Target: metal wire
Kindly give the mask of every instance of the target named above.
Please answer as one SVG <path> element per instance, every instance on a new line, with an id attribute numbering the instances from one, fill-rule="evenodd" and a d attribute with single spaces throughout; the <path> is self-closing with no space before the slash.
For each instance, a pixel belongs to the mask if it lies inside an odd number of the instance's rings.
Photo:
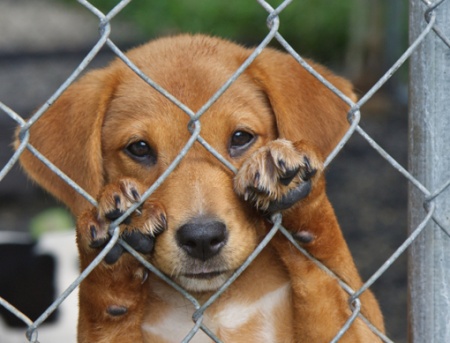
<path id="1" fill-rule="evenodd" d="M 284 1 L 275 9 L 267 1 L 257 0 L 256 6 L 261 5 L 268 13 L 266 24 L 269 28 L 269 32 L 246 60 L 196 113 L 141 71 L 114 43 L 109 37 L 111 30 L 111 20 L 132 0 L 122 0 L 108 13 L 103 13 L 86 0 L 77 1 L 99 19 L 99 35 L 97 42 L 70 76 L 34 115 L 26 121 L 11 109 L 0 102 L 0 109 L 18 124 L 21 129 L 19 135 L 21 142 L 17 150 L 0 172 L 0 181 L 9 173 L 26 148 L 56 174 L 93 205 L 98 206 L 95 199 L 66 175 L 29 143 L 29 135 L 30 129 L 87 67 L 102 48 L 107 46 L 132 70 L 151 87 L 167 98 L 191 119 L 187 129 L 191 136 L 177 156 L 152 186 L 143 193 L 141 202 L 132 206 L 110 226 L 111 240 L 92 263 L 72 283 L 37 320 L 33 321 L 5 300 L 0 297 L 0 305 L 27 325 L 26 336 L 30 342 L 38 342 L 38 330 L 42 324 L 80 284 L 87 276 L 103 259 L 112 247 L 118 242 L 146 268 L 178 292 L 194 306 L 195 310 L 192 314 L 192 328 L 181 342 L 188 342 L 201 330 L 215 342 L 221 342 L 211 329 L 207 327 L 203 321 L 205 311 L 219 298 L 245 269 L 249 266 L 277 232 L 283 234 L 292 245 L 336 281 L 347 294 L 351 315 L 331 342 L 337 342 L 359 317 L 383 342 L 393 342 L 371 324 L 361 312 L 360 296 L 382 276 L 386 271 L 405 251 L 429 225 L 432 220 L 450 237 L 450 230 L 436 214 L 436 207 L 442 194 L 450 185 L 450 179 L 433 191 L 428 189 L 384 150 L 359 125 L 361 118 L 360 109 L 392 76 L 410 57 L 427 36 L 434 33 L 450 48 L 450 41 L 440 29 L 436 14 L 441 5 L 448 0 L 440 0 L 433 3 L 426 0 L 422 0 L 424 7 L 424 20 L 427 24 L 421 33 L 400 57 L 361 99 L 355 103 L 311 67 L 290 45 L 278 31 L 280 23 L 279 14 L 284 11 L 289 11 L 290 0 Z M 205 302 L 201 305 L 196 298 L 146 260 L 119 237 L 119 224 L 139 207 L 166 179 L 181 162 L 193 145 L 199 141 L 208 151 L 233 172 L 237 172 L 236 168 L 225 158 L 218 153 L 201 135 L 201 117 L 245 71 L 273 39 L 277 40 L 281 45 L 297 62 L 350 107 L 348 118 L 351 125 L 345 135 L 326 159 L 324 166 L 328 166 L 353 135 L 357 133 L 397 171 L 425 196 L 424 206 L 427 212 L 421 223 L 373 275 L 364 284 L 360 289 L 354 290 L 331 270 L 299 245 L 288 230 L 281 226 L 282 217 L 279 213 L 272 217 L 273 227 L 255 250 L 227 281 Z"/>

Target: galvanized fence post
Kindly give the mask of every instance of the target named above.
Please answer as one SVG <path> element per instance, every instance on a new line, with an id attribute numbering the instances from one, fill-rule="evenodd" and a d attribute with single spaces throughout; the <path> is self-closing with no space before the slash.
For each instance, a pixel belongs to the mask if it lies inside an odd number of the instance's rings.
<path id="1" fill-rule="evenodd" d="M 435 207 L 433 219 L 412 245 L 409 254 L 409 312 L 409 342 L 416 343 L 422 342 L 433 343 L 450 342 L 450 238 L 449 234 L 450 220 L 450 189 L 445 186 L 450 178 L 450 47 L 447 42 L 450 37 L 450 1 L 430 1 L 410 0 L 410 24 L 409 33 L 411 42 L 423 31 L 428 22 L 435 20 L 433 29 L 412 56 L 410 63 L 409 155 L 409 168 L 413 175 L 429 190 L 431 194 L 425 194 L 411 185 L 409 191 L 409 229 L 411 233 L 423 219 L 427 208 Z"/>

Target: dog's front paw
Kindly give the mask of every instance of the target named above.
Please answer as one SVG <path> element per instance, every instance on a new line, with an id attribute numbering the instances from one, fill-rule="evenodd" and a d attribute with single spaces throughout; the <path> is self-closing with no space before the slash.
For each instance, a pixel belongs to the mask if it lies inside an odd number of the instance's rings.
<path id="1" fill-rule="evenodd" d="M 141 201 L 141 195 L 144 187 L 137 182 L 131 179 L 122 179 L 114 183 L 108 184 L 103 190 L 98 199 L 98 207 L 86 212 L 78 219 L 77 223 L 78 243 L 80 250 L 87 252 L 97 251 L 105 246 L 111 238 L 110 230 L 110 224 L 123 215 L 128 208 Z M 148 254 L 152 252 L 156 236 L 165 230 L 167 224 L 165 214 L 163 208 L 156 202 L 146 200 L 120 224 L 120 237 L 137 251 L 143 254 Z M 124 250 L 120 244 L 116 244 L 108 253 L 105 257 L 106 264 L 114 264 L 120 257 Z"/>
<path id="2" fill-rule="evenodd" d="M 323 166 L 314 150 L 308 147 L 308 144 L 301 142 L 293 143 L 283 139 L 278 139 L 269 143 L 254 153 L 242 166 L 239 170 L 235 178 L 234 183 L 237 194 L 241 196 L 247 201 L 251 202 L 258 210 L 271 213 L 287 209 L 300 200 L 304 198 L 310 193 L 314 176 L 323 169 Z"/>

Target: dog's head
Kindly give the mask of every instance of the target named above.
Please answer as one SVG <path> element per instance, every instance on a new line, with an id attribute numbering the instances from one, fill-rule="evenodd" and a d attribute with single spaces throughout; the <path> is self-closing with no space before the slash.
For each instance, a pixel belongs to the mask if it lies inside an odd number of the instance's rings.
<path id="1" fill-rule="evenodd" d="M 124 177 L 131 177 L 148 186 L 152 185 L 178 155 L 191 137 L 189 116 L 140 78 L 121 61 L 117 60 L 107 68 L 89 73 L 68 89 L 32 128 L 30 142 L 44 155 L 90 194 L 96 196 L 105 184 Z M 196 291 L 212 290 L 220 286 L 254 249 L 263 233 L 262 220 L 253 209 L 236 195 L 233 189 L 233 172 L 220 162 L 199 142 L 195 142 L 182 161 L 151 197 L 162 204 L 167 214 L 168 228 L 157 240 L 152 260 L 166 274 L 172 275 L 186 288 Z M 346 117 L 348 106 L 294 61 L 291 56 L 267 48 L 204 114 L 200 121 L 200 136 L 233 165 L 238 169 L 250 155 L 270 141 L 280 137 L 295 141 L 302 139 L 312 142 L 325 157 L 330 152 L 348 127 Z M 250 54 L 250 50 L 226 41 L 203 36 L 181 36 L 154 41 L 131 51 L 127 55 L 140 70 L 195 112 L 221 87 Z M 26 151 L 22 157 L 21 162 L 34 179 L 61 200 L 78 216 L 89 203 Z M 347 95 L 353 96 L 350 84 L 322 67 L 313 65 L 321 74 Z"/>

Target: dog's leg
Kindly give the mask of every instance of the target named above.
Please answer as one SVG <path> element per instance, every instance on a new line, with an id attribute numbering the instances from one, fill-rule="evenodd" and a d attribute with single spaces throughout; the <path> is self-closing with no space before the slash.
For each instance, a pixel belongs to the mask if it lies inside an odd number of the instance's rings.
<path id="1" fill-rule="evenodd" d="M 340 229 L 332 207 L 325 194 L 325 181 L 322 172 L 322 158 L 310 144 L 301 141 L 294 143 L 280 139 L 270 143 L 259 150 L 247 160 L 236 175 L 235 184 L 236 191 L 260 210 L 267 215 L 274 212 L 283 211 L 283 224 L 303 247 L 354 289 L 358 289 L 362 283 Z M 295 312 L 296 342 L 328 342 L 334 337 L 351 315 L 351 311 L 348 302 L 349 296 L 341 287 L 335 278 L 331 277 L 296 249 L 279 233 L 272 242 L 289 272 L 292 284 Z M 376 342 L 380 341 L 359 318 L 350 328 L 339 342 Z M 376 301 L 371 292 L 366 290 L 361 297 L 363 312 L 379 329 L 383 330 L 383 320 Z"/>
<path id="2" fill-rule="evenodd" d="M 116 244 L 106 256 L 104 260 L 96 267 L 80 285 L 79 292 L 79 304 L 80 308 L 78 328 L 78 342 L 82 343 L 117 342 L 131 342 L 136 343 L 143 342 L 141 327 L 143 315 L 149 290 L 146 284 L 147 276 L 147 271 L 135 258 L 128 254 L 121 256 L 124 251 L 121 245 Z M 140 201 L 140 195 L 144 188 L 136 181 L 129 179 L 124 179 L 106 186 L 98 199 L 99 209 L 94 208 L 81 215 L 77 222 L 77 242 L 79 250 L 81 269 L 84 270 L 88 266 L 110 239 L 108 231 L 110 222 L 115 220 L 128 208 L 134 203 Z M 147 200 L 120 225 L 121 238 L 139 252 L 143 254 L 150 254 L 153 249 L 155 236 L 166 228 L 166 221 L 163 209 L 156 203 Z"/>

